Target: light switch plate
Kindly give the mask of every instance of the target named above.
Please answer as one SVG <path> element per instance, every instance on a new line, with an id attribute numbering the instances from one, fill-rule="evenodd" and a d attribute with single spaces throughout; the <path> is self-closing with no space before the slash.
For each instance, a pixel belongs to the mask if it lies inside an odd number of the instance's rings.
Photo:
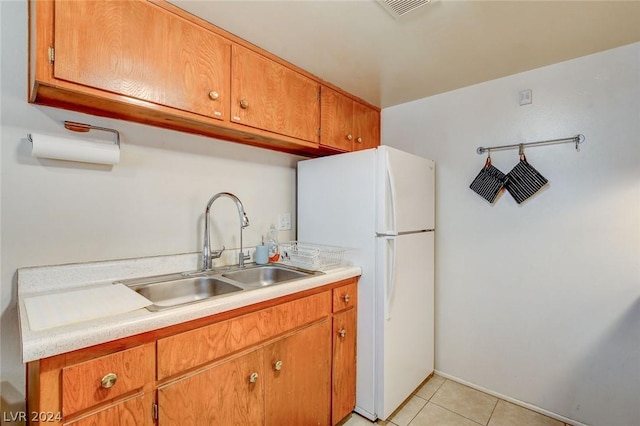
<path id="1" fill-rule="evenodd" d="M 519 100 L 520 106 L 527 105 L 532 103 L 532 91 L 531 89 L 527 89 L 519 92 Z"/>

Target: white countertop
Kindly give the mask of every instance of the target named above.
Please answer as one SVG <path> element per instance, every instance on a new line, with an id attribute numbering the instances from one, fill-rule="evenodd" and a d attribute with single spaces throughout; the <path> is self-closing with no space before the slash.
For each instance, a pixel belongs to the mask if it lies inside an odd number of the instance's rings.
<path id="1" fill-rule="evenodd" d="M 258 289 L 247 290 L 220 297 L 157 312 L 151 312 L 144 308 L 120 314 L 37 331 L 30 328 L 25 306 L 24 298 L 56 293 L 57 294 L 87 288 L 113 285 L 114 281 L 131 278 L 195 270 L 198 264 L 199 253 L 175 255 L 53 266 L 49 266 L 18 269 L 18 308 L 21 333 L 21 346 L 23 363 L 135 335 L 264 301 L 361 275 L 361 269 L 352 265 L 326 271 L 322 274 L 299 280 Z"/>

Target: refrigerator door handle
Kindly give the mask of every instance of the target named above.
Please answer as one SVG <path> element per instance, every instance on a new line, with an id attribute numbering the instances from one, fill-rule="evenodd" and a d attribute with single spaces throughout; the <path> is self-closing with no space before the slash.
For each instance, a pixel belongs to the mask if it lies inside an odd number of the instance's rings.
<path id="1" fill-rule="evenodd" d="M 396 208 L 395 187 L 395 183 L 393 175 L 390 164 L 388 153 L 386 153 L 386 159 L 385 157 L 386 167 L 386 175 L 387 185 L 389 193 L 391 213 L 391 230 L 384 231 L 386 235 L 397 235 Z"/>
<path id="2" fill-rule="evenodd" d="M 393 295 L 395 286 L 396 252 L 396 238 L 393 236 L 386 236 L 387 241 L 390 243 L 391 251 L 389 258 L 391 262 L 388 272 L 385 300 L 385 316 L 386 320 L 391 320 L 391 302 Z"/>

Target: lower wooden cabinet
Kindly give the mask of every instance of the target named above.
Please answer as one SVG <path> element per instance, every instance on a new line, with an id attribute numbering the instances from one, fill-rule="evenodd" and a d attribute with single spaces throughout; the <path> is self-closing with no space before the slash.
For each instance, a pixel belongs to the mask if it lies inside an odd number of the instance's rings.
<path id="1" fill-rule="evenodd" d="M 321 426 L 335 424 L 348 415 L 355 406 L 356 305 L 357 277 L 250 306 L 92 347 L 31 362 L 27 366 L 27 412 L 54 413 L 50 425 L 103 426 L 237 425 L 246 426 L 314 425 Z"/>
<path id="2" fill-rule="evenodd" d="M 333 375 L 334 379 L 332 385 L 332 425 L 335 425 L 352 412 L 355 406 L 356 374 L 356 369 L 354 363 L 356 356 L 356 309 L 350 309 L 350 310 L 337 314 L 333 317 Z"/>
<path id="3" fill-rule="evenodd" d="M 327 318 L 320 323 L 311 326 L 267 346 L 264 351 L 265 371 L 265 398 L 266 426 L 299 425 L 323 425 L 328 424 L 330 417 L 331 359 L 331 320 Z"/>
<path id="4" fill-rule="evenodd" d="M 328 425 L 330 415 L 331 347 L 331 323 L 328 318 L 265 346 L 178 380 L 158 389 L 158 422 L 159 426 L 234 425 L 242 426 L 255 425 Z"/>
<path id="5" fill-rule="evenodd" d="M 262 350 L 260 349 L 219 364 L 158 389 L 158 425 L 163 426 L 237 425 L 241 426 L 264 425 L 264 385 L 262 361 Z"/>
<path id="6" fill-rule="evenodd" d="M 357 283 L 353 282 L 333 289 L 332 300 L 332 310 L 333 314 L 332 323 L 332 373 L 332 394 L 331 425 L 337 424 L 352 412 L 355 406 L 356 394 L 356 367 L 355 362 L 356 358 L 357 324 Z"/>

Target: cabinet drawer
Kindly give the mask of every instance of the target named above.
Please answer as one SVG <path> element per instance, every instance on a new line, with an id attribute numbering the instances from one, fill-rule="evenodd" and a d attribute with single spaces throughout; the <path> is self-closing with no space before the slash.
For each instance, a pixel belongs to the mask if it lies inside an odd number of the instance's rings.
<path id="1" fill-rule="evenodd" d="M 259 343 L 268 339 L 310 323 L 317 319 L 330 314 L 331 304 L 331 295 L 329 291 L 321 293 L 234 318 L 158 340 L 157 344 L 158 380 L 166 378 Z"/>
<path id="2" fill-rule="evenodd" d="M 145 383 L 153 381 L 154 377 L 154 363 L 155 353 L 153 344 L 147 344 L 63 368 L 62 373 L 62 412 L 64 417 L 105 401 L 111 400 L 119 396 L 143 387 Z"/>
<path id="3" fill-rule="evenodd" d="M 111 405 L 100 411 L 87 416 L 82 416 L 77 420 L 73 420 L 69 422 L 65 422 L 63 426 L 132 426 L 153 425 L 152 412 L 149 408 L 153 403 L 153 394 L 137 394 L 137 395 L 120 403 L 115 405 Z"/>
<path id="4" fill-rule="evenodd" d="M 333 312 L 338 312 L 352 307 L 357 305 L 357 282 L 333 289 Z"/>

